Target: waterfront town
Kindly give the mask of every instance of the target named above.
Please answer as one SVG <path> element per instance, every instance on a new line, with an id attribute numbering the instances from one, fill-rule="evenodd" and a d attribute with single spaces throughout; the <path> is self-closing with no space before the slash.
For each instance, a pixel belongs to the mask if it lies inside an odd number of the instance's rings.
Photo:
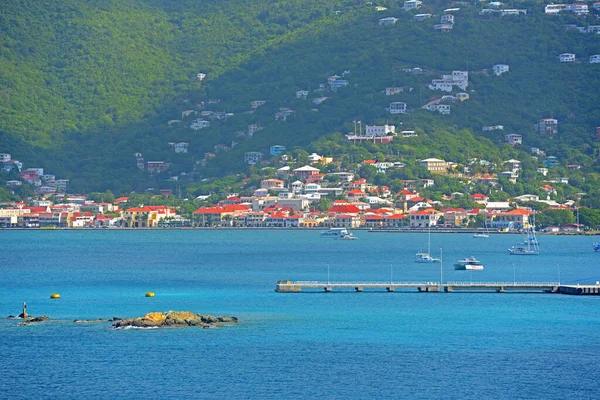
<path id="1" fill-rule="evenodd" d="M 440 201 L 422 196 L 422 191 L 435 185 L 435 179 L 429 178 L 402 180 L 403 188 L 395 193 L 389 186 L 374 184 L 358 174 L 364 166 L 383 172 L 402 167 L 401 163 L 381 162 L 365 160 L 358 164 L 355 171 L 324 172 L 325 166 L 334 162 L 333 158 L 313 154 L 309 156 L 309 164 L 294 169 L 286 164 L 275 171 L 275 177 L 262 179 L 259 187 L 250 187 L 247 195 L 232 193 L 221 198 L 205 195 L 173 202 L 174 196 L 172 189 L 162 189 L 145 195 L 153 205 L 132 203 L 129 196 L 103 199 L 89 198 L 85 195 L 67 193 L 67 181 L 58 179 L 39 168 L 23 169 L 19 174 L 21 179 L 6 182 L 14 187 L 25 184 L 35 187 L 35 194 L 24 201 L 7 202 L 0 204 L 0 228 L 122 228 L 129 229 L 202 227 L 259 228 L 324 228 L 333 227 L 400 230 L 404 229 L 441 228 L 449 229 L 480 228 L 504 232 L 519 231 L 534 224 L 531 204 L 544 205 L 544 211 L 565 210 L 573 219 L 562 224 L 542 226 L 545 232 L 575 232 L 598 228 L 579 224 L 578 202 L 571 200 L 560 203 L 552 199 L 560 182 L 549 181 L 537 191 L 548 195 L 541 198 L 539 194 L 523 195 L 503 201 L 492 201 L 487 194 L 460 192 L 443 194 Z M 466 173 L 469 167 L 458 173 L 454 163 L 435 158 L 419 160 L 419 166 L 431 176 L 447 176 L 463 181 L 466 186 L 495 188 L 499 180 L 497 174 Z M 499 174 L 517 180 L 521 169 L 519 160 L 508 160 L 503 164 L 507 171 Z M 15 165 L 9 154 L 3 154 L 5 165 Z M 458 201 L 473 207 L 450 207 Z"/>

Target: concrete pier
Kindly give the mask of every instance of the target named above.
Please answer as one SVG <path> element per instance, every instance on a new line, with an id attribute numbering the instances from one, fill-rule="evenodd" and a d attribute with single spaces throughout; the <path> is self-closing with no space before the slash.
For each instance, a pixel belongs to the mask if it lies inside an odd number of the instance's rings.
<path id="1" fill-rule="evenodd" d="M 554 282 L 448 282 L 444 283 L 426 282 L 330 282 L 308 281 L 277 281 L 275 292 L 284 293 L 298 293 L 304 290 L 319 289 L 327 292 L 349 290 L 360 292 L 367 290 L 384 290 L 388 292 L 403 291 L 416 291 L 425 293 L 482 292 L 500 293 L 513 292 L 528 292 L 549 293 L 573 295 L 600 295 L 600 285 L 564 285 Z"/>

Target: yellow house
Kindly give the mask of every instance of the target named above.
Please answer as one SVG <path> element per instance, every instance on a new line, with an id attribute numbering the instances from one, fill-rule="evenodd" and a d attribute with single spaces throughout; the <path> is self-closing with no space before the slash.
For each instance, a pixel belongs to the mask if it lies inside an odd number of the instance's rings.
<path id="1" fill-rule="evenodd" d="M 419 161 L 419 166 L 427 168 L 427 170 L 433 174 L 445 174 L 447 170 L 447 163 L 443 160 L 435 158 L 430 158 Z"/>

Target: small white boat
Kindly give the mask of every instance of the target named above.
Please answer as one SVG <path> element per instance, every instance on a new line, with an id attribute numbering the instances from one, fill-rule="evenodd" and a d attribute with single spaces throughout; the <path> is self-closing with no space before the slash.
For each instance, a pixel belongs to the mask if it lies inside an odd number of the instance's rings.
<path id="1" fill-rule="evenodd" d="M 329 230 L 325 231 L 323 231 L 320 235 L 321 238 L 325 238 L 340 239 L 350 240 L 357 239 L 345 228 L 330 228 Z"/>
<path id="2" fill-rule="evenodd" d="M 484 268 L 481 262 L 478 260 L 473 256 L 457 261 L 454 265 L 455 270 L 483 270 Z"/>
<path id="3" fill-rule="evenodd" d="M 475 238 L 489 238 L 489 234 L 480 232 L 476 232 L 478 233 L 474 233 L 473 236 Z"/>
<path id="4" fill-rule="evenodd" d="M 437 263 L 441 261 L 439 260 L 441 259 L 432 257 L 429 253 L 420 252 L 416 254 L 416 258 L 415 262 L 420 263 Z"/>
<path id="5" fill-rule="evenodd" d="M 535 246 L 529 246 L 529 245 L 526 247 L 522 245 L 516 245 L 518 246 L 513 246 L 510 248 L 508 250 L 511 255 L 538 255 L 540 254 L 539 249 Z"/>
<path id="6" fill-rule="evenodd" d="M 428 247 L 427 252 L 420 252 L 416 253 L 416 258 L 415 262 L 420 263 L 436 263 L 440 262 L 440 259 L 432 257 L 430 254 L 431 250 L 431 240 L 430 242 L 431 234 L 431 229 L 429 225 L 428 230 Z"/>

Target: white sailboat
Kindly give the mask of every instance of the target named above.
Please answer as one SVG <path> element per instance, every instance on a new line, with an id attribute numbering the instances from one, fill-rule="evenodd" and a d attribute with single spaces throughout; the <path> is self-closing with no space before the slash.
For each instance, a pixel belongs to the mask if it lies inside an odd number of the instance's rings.
<path id="1" fill-rule="evenodd" d="M 479 232 L 475 232 L 473 235 L 474 238 L 489 238 L 489 232 L 486 225 L 486 221 L 484 219 L 484 224 L 483 231 Z"/>
<path id="2" fill-rule="evenodd" d="M 527 228 L 526 232 L 527 238 L 523 244 L 516 245 L 511 247 L 508 250 L 511 255 L 540 255 L 539 245 L 535 231 L 535 213 L 534 215 L 534 223 Z"/>
<path id="3" fill-rule="evenodd" d="M 428 235 L 428 245 L 427 252 L 419 252 L 416 254 L 416 258 L 415 262 L 420 263 L 435 263 L 440 262 L 440 259 L 432 257 L 430 253 L 430 226 L 429 224 Z"/>

